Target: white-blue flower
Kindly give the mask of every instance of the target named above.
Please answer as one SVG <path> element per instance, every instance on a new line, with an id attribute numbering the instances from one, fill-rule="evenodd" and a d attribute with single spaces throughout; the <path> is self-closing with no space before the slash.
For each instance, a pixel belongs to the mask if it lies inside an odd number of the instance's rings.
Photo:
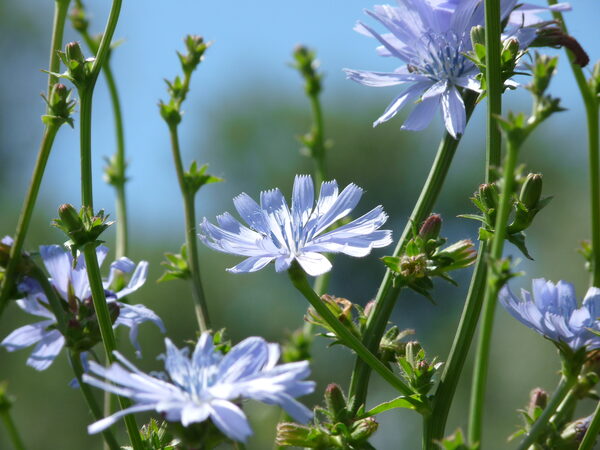
<path id="1" fill-rule="evenodd" d="M 380 56 L 398 58 L 406 64 L 389 73 L 344 69 L 349 78 L 365 86 L 380 87 L 399 85 L 411 85 L 390 103 L 383 115 L 374 122 L 374 126 L 389 120 L 408 104 L 416 103 L 414 108 L 402 126 L 406 130 L 421 130 L 428 126 L 440 106 L 446 129 L 455 138 L 463 134 L 466 124 L 466 113 L 464 103 L 459 92 L 460 88 L 479 91 L 479 83 L 475 78 L 479 71 L 465 55 L 471 48 L 470 31 L 473 26 L 484 24 L 484 9 L 482 0 L 397 0 L 397 6 L 385 5 L 375 5 L 374 10 L 365 12 L 389 31 L 382 34 L 360 21 L 354 30 L 378 40 L 381 45 L 376 49 Z M 536 14 L 544 8 L 522 5 L 513 12 L 518 0 L 501 0 L 501 14 L 503 19 L 510 18 L 504 37 L 517 37 L 522 47 L 528 46 L 535 36 L 535 29 L 524 28 L 540 21 Z M 565 4 L 559 4 L 552 9 L 564 10 L 570 8 Z"/>
<path id="2" fill-rule="evenodd" d="M 592 333 L 588 329 L 600 330 L 600 289 L 593 287 L 589 288 L 581 306 L 579 308 L 573 285 L 564 281 L 560 281 L 556 284 L 541 278 L 532 280 L 532 293 L 524 290 L 521 291 L 523 300 L 521 301 L 514 296 L 506 284 L 499 293 L 499 300 L 509 313 L 523 324 L 549 339 L 558 343 L 565 343 L 575 351 L 585 346 L 587 350 L 600 348 L 600 337 Z"/>
<path id="3" fill-rule="evenodd" d="M 90 372 L 84 375 L 84 382 L 105 390 L 131 399 L 134 403 L 130 408 L 120 411 L 89 426 L 87 431 L 92 434 L 103 430 L 116 422 L 120 417 L 132 413 L 153 410 L 161 414 L 167 421 L 180 422 L 184 427 L 210 419 L 226 436 L 237 441 L 245 441 L 252 432 L 246 417 L 237 403 L 245 398 L 280 406 L 297 421 L 305 423 L 312 417 L 312 412 L 294 398 L 314 392 L 315 382 L 303 380 L 311 373 L 307 361 L 276 365 L 280 355 L 279 345 L 267 343 L 263 338 L 251 337 L 235 345 L 225 356 L 215 348 L 210 334 L 203 332 L 190 358 L 188 348 L 178 349 L 169 339 L 165 339 L 166 353 L 164 360 L 167 374 L 159 378 L 141 372 L 116 351 L 115 356 L 121 364 L 116 363 L 107 368 L 90 361 Z M 94 374 L 100 378 L 92 377 L 89 373 Z"/>
<path id="4" fill-rule="evenodd" d="M 331 270 L 331 262 L 321 253 L 343 253 L 351 256 L 360 257 L 368 255 L 373 248 L 385 247 L 391 243 L 391 230 L 378 230 L 388 219 L 382 207 L 378 206 L 364 215 L 347 224 L 330 231 L 326 231 L 339 220 L 349 215 L 361 198 L 363 190 L 351 183 L 339 194 L 336 181 L 323 182 L 316 205 L 312 177 L 305 175 L 297 175 L 294 182 L 291 211 L 279 189 L 264 191 L 260 193 L 260 205 L 244 192 L 232 200 L 238 212 L 250 228 L 243 225 L 230 214 L 225 213 L 217 217 L 218 227 L 204 219 L 200 225 L 200 238 L 205 245 L 222 252 L 247 256 L 243 262 L 227 270 L 236 273 L 258 271 L 274 260 L 277 273 L 287 270 L 295 259 L 309 275 L 317 276 Z"/>
<path id="5" fill-rule="evenodd" d="M 17 301 L 17 305 L 25 312 L 45 319 L 45 320 L 18 328 L 8 335 L 0 344 L 10 352 L 36 345 L 27 362 L 28 365 L 38 370 L 44 370 L 52 363 L 65 344 L 65 339 L 55 326 L 57 321 L 40 286 L 33 279 L 25 279 L 20 286 L 20 290 L 26 293 L 26 297 Z M 165 330 L 162 320 L 152 311 L 141 304 L 131 305 L 116 301 L 137 290 L 145 283 L 148 270 L 148 263 L 143 261 L 136 265 L 125 256 L 111 263 L 109 277 L 103 282 L 108 303 L 115 302 L 119 307 L 119 315 L 114 324 L 115 328 L 122 325 L 130 329 L 129 338 L 139 354 L 141 350 L 137 338 L 139 324 L 149 321 L 157 325 L 164 334 Z M 68 304 L 70 299 L 79 303 L 91 297 L 91 293 L 86 270 L 84 258 L 79 257 L 74 268 L 71 252 L 58 245 L 40 246 L 40 255 L 50 276 L 49 281 L 61 298 Z M 132 274 L 128 284 L 117 292 L 109 290 L 117 271 Z M 108 252 L 108 247 L 99 246 L 96 251 L 99 264 L 103 262 Z"/>

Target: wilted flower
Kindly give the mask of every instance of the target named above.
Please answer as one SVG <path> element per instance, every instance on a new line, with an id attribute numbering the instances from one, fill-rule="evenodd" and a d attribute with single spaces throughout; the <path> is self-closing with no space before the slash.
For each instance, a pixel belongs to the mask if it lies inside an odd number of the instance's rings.
<path id="1" fill-rule="evenodd" d="M 115 356 L 121 364 L 116 363 L 107 368 L 90 361 L 90 372 L 102 379 L 85 374 L 83 379 L 86 383 L 133 400 L 134 405 L 88 426 L 88 430 L 91 434 L 99 432 L 113 424 L 121 417 L 131 413 L 154 410 L 162 414 L 167 421 L 181 423 L 184 427 L 210 419 L 229 438 L 244 442 L 252 432 L 244 413 L 236 403 L 243 399 L 251 399 L 280 406 L 297 421 L 305 423 L 312 417 L 312 412 L 294 399 L 313 392 L 316 383 L 304 380 L 310 373 L 308 362 L 304 361 L 280 365 L 276 365 L 280 355 L 279 345 L 271 344 L 258 337 L 250 337 L 236 345 L 225 356 L 215 348 L 210 334 L 203 332 L 190 358 L 188 349 L 179 350 L 167 337 L 166 343 L 165 368 L 167 373 L 159 378 L 141 372 L 116 351 Z"/>
<path id="2" fill-rule="evenodd" d="M 567 344 L 571 349 L 576 351 L 585 346 L 587 350 L 592 350 L 600 347 L 600 337 L 592 333 L 589 329 L 600 331 L 600 323 L 598 319 L 600 315 L 600 289 L 595 287 L 589 288 L 580 308 L 578 306 L 573 285 L 564 281 L 560 281 L 556 284 L 541 278 L 532 280 L 532 293 L 522 290 L 523 301 L 518 300 L 506 285 L 501 290 L 499 294 L 499 300 L 511 315 L 525 325 L 553 341 Z"/>
<path id="3" fill-rule="evenodd" d="M 244 226 L 227 212 L 217 217 L 218 227 L 204 219 L 200 226 L 200 238 L 205 245 L 222 252 L 248 256 L 245 261 L 227 270 L 236 273 L 258 271 L 274 260 L 277 273 L 288 269 L 295 259 L 309 275 L 317 276 L 330 270 L 332 265 L 322 253 L 343 253 L 351 256 L 360 257 L 368 255 L 372 249 L 386 246 L 391 243 L 391 230 L 378 230 L 388 219 L 382 207 L 378 206 L 361 217 L 331 231 L 325 231 L 350 213 L 358 203 L 363 193 L 362 189 L 353 184 L 348 185 L 339 195 L 336 180 L 322 183 L 320 194 L 315 207 L 313 182 L 311 176 L 299 175 L 294 180 L 291 211 L 279 189 L 260 192 L 260 205 L 243 192 L 233 200 L 237 211 L 250 227 Z"/>
<path id="4" fill-rule="evenodd" d="M 478 91 L 480 86 L 476 79 L 479 69 L 464 55 L 471 50 L 470 32 L 472 27 L 484 24 L 484 9 L 482 0 L 397 0 L 398 6 L 378 5 L 366 13 L 385 27 L 389 33 L 381 34 L 360 21 L 355 28 L 359 33 L 376 38 L 381 45 L 377 50 L 379 55 L 396 57 L 407 64 L 390 73 L 344 69 L 349 78 L 365 86 L 380 87 L 407 84 L 412 84 L 392 101 L 382 116 L 374 122 L 375 126 L 392 118 L 403 108 L 411 103 L 417 104 L 402 126 L 406 130 L 422 130 L 429 124 L 440 104 L 446 129 L 455 138 L 463 134 L 466 124 L 466 111 L 459 89 L 463 88 Z M 502 20 L 510 19 L 505 37 L 515 37 L 523 49 L 535 38 L 536 32 L 534 28 L 523 28 L 540 21 L 536 14 L 544 8 L 522 5 L 512 13 L 517 5 L 517 0 L 501 0 Z M 562 4 L 557 7 L 563 11 L 566 6 Z"/>
<path id="5" fill-rule="evenodd" d="M 0 344 L 10 351 L 18 350 L 37 344 L 27 361 L 28 365 L 38 370 L 44 370 L 52 363 L 65 344 L 65 338 L 56 327 L 57 321 L 49 306 L 48 299 L 39 285 L 35 280 L 26 278 L 18 288 L 27 295 L 16 304 L 25 312 L 46 319 L 40 322 L 20 327 L 7 336 Z M 141 287 L 146 282 L 148 263 L 144 261 L 136 265 L 125 256 L 111 263 L 109 278 L 103 282 L 108 303 L 119 307 L 112 309 L 119 314 L 114 323 L 115 328 L 121 325 L 130 328 L 129 338 L 139 354 L 140 348 L 137 340 L 138 326 L 142 323 L 148 321 L 155 323 L 164 334 L 164 326 L 162 320 L 152 311 L 141 304 L 131 305 L 117 301 Z M 65 309 L 76 315 L 85 301 L 89 302 L 91 294 L 84 258 L 79 257 L 74 268 L 71 252 L 57 245 L 40 246 L 40 254 L 50 277 L 49 281 L 62 300 L 66 303 Z M 133 272 L 128 284 L 117 292 L 109 290 L 118 270 L 123 273 Z M 100 246 L 96 249 L 99 265 L 103 262 L 108 252 L 108 247 Z"/>

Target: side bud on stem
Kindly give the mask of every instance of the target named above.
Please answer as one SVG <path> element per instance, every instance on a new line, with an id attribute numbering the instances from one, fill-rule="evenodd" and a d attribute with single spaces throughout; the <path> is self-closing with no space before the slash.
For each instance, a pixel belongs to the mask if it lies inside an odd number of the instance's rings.
<path id="1" fill-rule="evenodd" d="M 52 87 L 49 97 L 47 97 L 43 94 L 41 95 L 48 106 L 49 114 L 42 116 L 42 120 L 45 124 L 49 125 L 53 124 L 59 126 L 66 122 L 73 128 L 73 119 L 70 117 L 74 110 L 76 102 L 71 99 L 71 90 L 61 83 L 55 83 Z"/>

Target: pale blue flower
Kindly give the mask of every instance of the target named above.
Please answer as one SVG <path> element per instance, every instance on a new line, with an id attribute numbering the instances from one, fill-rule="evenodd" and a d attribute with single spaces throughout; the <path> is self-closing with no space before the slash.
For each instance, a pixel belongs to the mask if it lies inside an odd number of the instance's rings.
<path id="1" fill-rule="evenodd" d="M 600 348 L 600 337 L 592 333 L 590 329 L 600 331 L 600 288 L 590 287 L 579 309 L 573 285 L 564 281 L 560 281 L 556 284 L 541 278 L 532 280 L 532 293 L 524 290 L 521 291 L 523 300 L 521 301 L 514 296 L 506 284 L 499 293 L 499 300 L 509 313 L 523 324 L 549 339 L 558 343 L 565 343 L 575 351 L 585 346 L 587 350 Z"/>
<path id="2" fill-rule="evenodd" d="M 20 350 L 35 344 L 35 348 L 27 361 L 28 365 L 38 370 L 44 370 L 52 363 L 65 344 L 65 338 L 56 328 L 56 319 L 49 306 L 47 298 L 38 283 L 32 279 L 25 278 L 18 288 L 27 295 L 16 302 L 21 309 L 29 314 L 44 318 L 45 320 L 18 328 L 6 337 L 0 344 L 10 351 Z M 108 303 L 115 302 L 119 307 L 119 314 L 114 324 L 115 328 L 122 325 L 130 329 L 129 338 L 139 354 L 141 350 L 137 338 L 139 325 L 144 322 L 152 322 L 165 332 L 162 320 L 151 310 L 140 304 L 132 305 L 117 301 L 137 290 L 146 282 L 148 264 L 145 260 L 136 265 L 125 256 L 110 264 L 109 278 L 103 282 Z M 40 254 L 50 277 L 49 281 L 63 301 L 69 304 L 69 299 L 78 303 L 92 297 L 83 256 L 79 257 L 74 268 L 71 252 L 58 245 L 40 246 Z M 132 274 L 127 285 L 117 292 L 109 290 L 117 271 Z M 99 245 L 96 251 L 100 266 L 108 253 L 108 248 Z M 72 305 L 68 308 L 73 309 Z"/>
<path id="3" fill-rule="evenodd" d="M 226 436 L 237 441 L 245 441 L 252 432 L 246 417 L 238 404 L 240 400 L 249 399 L 280 406 L 297 421 L 305 423 L 312 417 L 312 412 L 294 398 L 314 392 L 315 382 L 303 380 L 311 373 L 307 361 L 276 365 L 280 355 L 279 345 L 268 343 L 260 337 L 250 337 L 236 345 L 225 355 L 215 348 L 210 333 L 203 333 L 200 338 L 191 357 L 187 348 L 180 350 L 169 339 L 165 339 L 166 351 L 164 358 L 166 372 L 155 376 L 147 375 L 139 370 L 116 351 L 115 356 L 119 362 L 107 368 L 91 361 L 89 372 L 83 376 L 84 382 L 132 400 L 134 405 L 88 426 L 88 432 L 92 434 L 99 432 L 112 425 L 122 416 L 140 411 L 157 411 L 169 422 L 180 422 L 184 427 L 210 419 Z M 93 377 L 89 373 L 95 374 L 99 378 Z"/>
<path id="4" fill-rule="evenodd" d="M 479 70 L 464 54 L 471 50 L 470 30 L 474 25 L 484 25 L 484 9 L 482 0 L 397 0 L 397 6 L 385 5 L 375 5 L 374 10 L 365 12 L 389 31 L 382 34 L 360 21 L 354 29 L 360 33 L 376 39 L 381 44 L 377 49 L 378 55 L 398 58 L 406 64 L 389 73 L 344 69 L 348 78 L 367 86 L 378 87 L 410 85 L 389 104 L 383 115 L 374 122 L 374 126 L 389 120 L 407 105 L 416 104 L 401 128 L 409 130 L 421 130 L 428 126 L 437 110 L 441 107 L 444 124 L 449 134 L 456 138 L 464 133 L 466 122 L 466 111 L 459 88 L 479 91 L 479 83 L 476 79 Z M 535 28 L 524 28 L 540 21 L 536 14 L 544 9 L 524 4 L 514 11 L 518 0 L 501 0 L 501 13 L 503 20 L 510 19 L 504 37 L 516 37 L 523 49 L 535 38 Z M 568 10 L 568 5 L 561 4 L 553 9 Z"/>
<path id="5" fill-rule="evenodd" d="M 391 230 L 378 230 L 388 219 L 381 205 L 351 222 L 330 231 L 326 231 L 339 220 L 349 215 L 361 198 L 363 190 L 351 183 L 339 195 L 336 181 L 323 182 L 318 200 L 314 202 L 314 188 L 312 178 L 306 175 L 298 175 L 294 182 L 291 211 L 279 189 L 264 191 L 260 193 L 260 205 L 244 192 L 232 200 L 238 212 L 250 228 L 243 225 L 230 214 L 225 213 L 217 217 L 218 227 L 204 219 L 200 225 L 200 238 L 205 245 L 219 251 L 249 257 L 241 263 L 227 270 L 236 273 L 258 271 L 274 260 L 276 272 L 287 270 L 295 259 L 308 275 L 317 276 L 331 270 L 331 262 L 321 253 L 343 253 L 351 256 L 360 257 L 368 255 L 372 249 L 386 246 L 391 243 Z"/>

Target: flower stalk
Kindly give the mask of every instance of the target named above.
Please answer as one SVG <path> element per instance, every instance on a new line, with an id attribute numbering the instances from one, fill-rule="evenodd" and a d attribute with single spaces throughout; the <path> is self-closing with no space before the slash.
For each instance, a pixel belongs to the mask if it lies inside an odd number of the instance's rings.
<path id="1" fill-rule="evenodd" d="M 13 446 L 15 450 L 25 450 L 26 448 L 19 432 L 12 418 L 10 411 L 11 407 L 10 400 L 6 399 L 4 394 L 0 391 L 0 418 L 4 424 L 5 428 L 6 428 L 9 439 Z"/>
<path id="2" fill-rule="evenodd" d="M 335 332 L 338 338 L 342 341 L 349 347 L 356 352 L 359 357 L 374 370 L 378 373 L 392 386 L 407 397 L 405 399 L 423 413 L 427 413 L 427 407 L 420 402 L 411 397 L 414 393 L 406 384 L 389 369 L 355 336 L 345 327 L 338 320 L 311 287 L 307 280 L 306 275 L 297 262 L 294 262 L 288 272 L 291 280 L 296 289 L 306 298 L 316 311 L 331 327 Z"/>
<path id="3" fill-rule="evenodd" d="M 430 172 L 412 212 L 394 251 L 393 256 L 400 256 L 406 244 L 411 237 L 413 224 L 420 224 L 431 212 L 443 185 L 459 142 L 447 132 L 440 145 Z M 394 273 L 388 269 L 385 274 L 377 293 L 373 310 L 369 316 L 364 335 L 363 343 L 372 353 L 376 353 L 402 286 L 393 286 Z M 355 413 L 366 400 L 370 369 L 362 360 L 357 359 L 352 375 L 349 391 L 349 400 L 350 410 Z M 472 91 L 467 91 L 464 95 L 464 100 L 468 119 L 474 108 L 477 94 Z"/>

